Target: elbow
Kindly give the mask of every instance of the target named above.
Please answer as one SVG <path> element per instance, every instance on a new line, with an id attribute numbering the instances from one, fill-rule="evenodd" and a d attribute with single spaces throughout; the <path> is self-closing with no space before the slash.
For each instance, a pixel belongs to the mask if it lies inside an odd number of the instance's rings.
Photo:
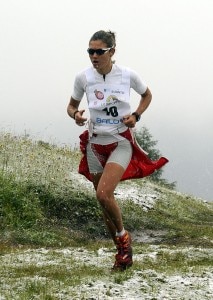
<path id="1" fill-rule="evenodd" d="M 67 113 L 70 117 L 70 105 L 68 105 L 67 108 Z"/>
<path id="2" fill-rule="evenodd" d="M 145 93 L 145 94 L 151 103 L 152 98 L 152 94 L 149 88 L 148 87 Z"/>
<path id="3" fill-rule="evenodd" d="M 151 91 L 149 91 L 150 99 L 150 103 L 152 100 L 152 95 Z"/>
<path id="4" fill-rule="evenodd" d="M 150 90 L 149 89 L 148 87 L 145 93 L 140 96 L 142 96 L 142 100 L 145 100 L 146 98 L 147 103 L 150 103 L 152 100 L 152 94 Z"/>

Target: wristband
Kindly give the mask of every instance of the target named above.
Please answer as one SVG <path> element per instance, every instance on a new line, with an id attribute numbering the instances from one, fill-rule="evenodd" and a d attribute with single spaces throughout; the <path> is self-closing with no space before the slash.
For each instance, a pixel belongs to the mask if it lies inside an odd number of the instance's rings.
<path id="1" fill-rule="evenodd" d="M 141 114 L 140 116 L 137 112 L 133 112 L 132 115 L 134 115 L 136 119 L 136 123 L 137 122 L 140 120 L 141 116 Z"/>

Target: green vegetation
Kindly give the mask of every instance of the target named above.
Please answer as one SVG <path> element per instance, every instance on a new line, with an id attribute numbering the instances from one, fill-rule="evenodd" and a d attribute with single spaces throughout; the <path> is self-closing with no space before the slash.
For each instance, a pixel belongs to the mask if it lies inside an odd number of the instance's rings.
<path id="1" fill-rule="evenodd" d="M 28 244 L 45 246 L 69 245 L 78 243 L 86 237 L 90 239 L 108 237 L 102 218 L 101 211 L 92 190 L 85 187 L 75 176 L 71 176 L 76 170 L 80 157 L 80 153 L 67 147 L 57 147 L 41 141 L 36 142 L 26 137 L 15 137 L 3 132 L 0 136 L 0 219 L 1 243 L 18 244 Z M 121 201 L 121 205 L 125 224 L 130 231 L 143 229 L 166 230 L 165 243 L 182 243 L 211 245 L 212 235 L 213 208 L 212 203 L 207 203 L 189 196 L 180 194 L 156 184 L 152 187 L 161 195 L 153 209 L 145 211 L 142 206 L 129 201 Z M 137 180 L 137 184 L 145 184 L 149 179 Z"/>
<path id="2" fill-rule="evenodd" d="M 147 127 L 144 126 L 142 127 L 136 131 L 136 138 L 138 143 L 144 151 L 148 153 L 150 159 L 154 161 L 159 159 L 162 155 L 160 151 L 156 147 L 158 141 L 153 139 L 152 135 L 149 131 Z M 163 169 L 161 168 L 149 176 L 149 179 L 161 185 L 171 189 L 175 189 L 176 183 L 176 182 L 169 183 L 167 180 L 162 177 L 163 173 Z"/>
<path id="3" fill-rule="evenodd" d="M 166 276 L 170 274 L 194 272 L 201 273 L 213 266 L 212 256 L 213 224 L 213 204 L 185 195 L 176 192 L 172 189 L 145 179 L 134 181 L 139 185 L 150 184 L 159 196 L 152 208 L 145 211 L 144 207 L 129 200 L 120 202 L 126 228 L 132 232 L 150 230 L 154 233 L 161 229 L 164 233 L 160 241 L 156 241 L 151 245 L 134 242 L 134 248 L 135 260 L 134 267 L 124 273 L 112 274 L 108 271 L 114 255 L 114 249 L 102 220 L 101 210 L 94 196 L 93 190 L 80 181 L 76 174 L 80 153 L 68 147 L 57 147 L 41 141 L 36 142 L 26 137 L 15 137 L 7 133 L 0 133 L 0 256 L 2 260 L 0 267 L 0 275 L 13 289 L 8 289 L 0 283 L 0 290 L 4 291 L 4 299 L 71 299 L 89 299 L 83 291 L 78 298 L 78 286 L 83 283 L 89 288 L 93 286 L 96 279 L 103 278 L 107 282 L 120 285 L 129 280 L 136 272 L 142 281 L 146 281 L 148 287 L 141 287 L 144 293 L 150 291 L 154 294 L 157 287 L 156 282 L 166 283 Z M 105 289 L 105 296 L 111 296 L 111 286 L 106 284 Z M 103 259 L 99 251 L 103 247 L 105 255 Z M 63 253 L 63 247 L 68 247 L 68 253 Z M 121 184 L 131 185 L 128 181 Z M 92 262 L 87 258 L 92 255 Z M 38 260 L 32 260 L 35 255 Z M 62 290 L 63 297 L 59 296 Z"/>

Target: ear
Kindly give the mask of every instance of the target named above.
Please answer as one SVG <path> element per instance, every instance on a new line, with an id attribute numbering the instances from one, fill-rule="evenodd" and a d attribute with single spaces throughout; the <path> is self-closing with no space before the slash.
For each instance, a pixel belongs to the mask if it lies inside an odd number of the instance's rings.
<path id="1" fill-rule="evenodd" d="M 109 52 L 110 52 L 110 56 L 112 57 L 113 56 L 115 52 L 115 48 L 111 48 Z"/>

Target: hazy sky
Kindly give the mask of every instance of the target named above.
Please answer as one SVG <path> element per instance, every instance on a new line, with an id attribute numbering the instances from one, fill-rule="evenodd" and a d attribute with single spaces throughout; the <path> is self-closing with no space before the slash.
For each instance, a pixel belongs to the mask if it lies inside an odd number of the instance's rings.
<path id="1" fill-rule="evenodd" d="M 26 132 L 33 137 L 60 144 L 77 145 L 79 134 L 83 131 L 67 116 L 66 109 L 72 91 L 74 78 L 77 72 L 91 64 L 86 51 L 89 39 L 94 32 L 101 29 L 115 31 L 117 35 L 116 63 L 135 69 L 147 83 L 153 94 L 152 103 L 136 127 L 139 128 L 145 125 L 158 143 L 157 148 L 171 161 L 164 168 L 164 176 L 169 182 L 177 181 L 177 190 L 209 200 L 213 200 L 213 95 L 213 0 L 111 0 L 105 1 L 95 0 L 91 1 L 83 0 L 74 1 L 66 0 L 0 0 L 0 130 L 19 134 Z M 133 111 L 137 105 L 139 97 L 133 93 L 132 98 Z M 81 105 L 82 109 L 86 107 L 85 98 Z"/>

